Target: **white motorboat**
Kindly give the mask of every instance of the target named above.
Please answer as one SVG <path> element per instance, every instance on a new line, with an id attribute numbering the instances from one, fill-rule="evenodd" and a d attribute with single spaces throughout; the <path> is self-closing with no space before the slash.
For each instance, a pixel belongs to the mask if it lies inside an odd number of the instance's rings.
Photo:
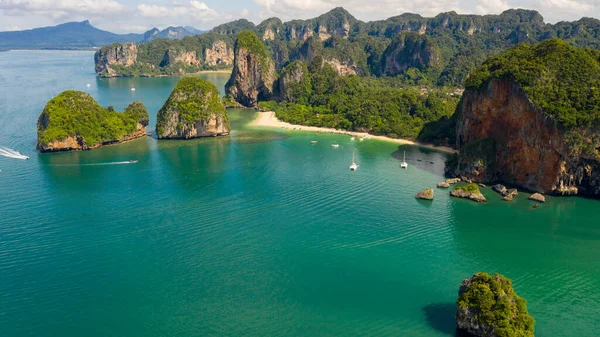
<path id="1" fill-rule="evenodd" d="M 332 144 L 331 146 L 334 148 L 339 148 L 339 144 Z"/>

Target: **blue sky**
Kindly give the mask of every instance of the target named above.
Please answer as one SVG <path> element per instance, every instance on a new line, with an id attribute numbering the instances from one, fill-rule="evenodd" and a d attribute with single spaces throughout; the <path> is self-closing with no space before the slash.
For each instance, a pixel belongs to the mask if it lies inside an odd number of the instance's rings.
<path id="1" fill-rule="evenodd" d="M 274 15 L 284 20 L 311 18 L 334 7 L 343 6 L 357 18 L 365 21 L 382 19 L 407 12 L 417 13 L 426 16 L 433 16 L 441 12 L 454 10 L 459 13 L 496 14 L 513 7 L 525 8 L 538 10 L 549 23 L 564 20 L 576 20 L 584 16 L 600 18 L 600 0 L 407 0 L 216 0 L 30 0 L 0 0 L 0 31 L 26 29 L 72 21 L 81 21 L 88 19 L 98 28 L 120 33 L 129 32 L 142 32 L 153 27 L 164 28 L 170 25 L 190 25 L 200 29 L 209 29 L 219 24 L 241 18 L 245 18 L 256 23 Z"/>

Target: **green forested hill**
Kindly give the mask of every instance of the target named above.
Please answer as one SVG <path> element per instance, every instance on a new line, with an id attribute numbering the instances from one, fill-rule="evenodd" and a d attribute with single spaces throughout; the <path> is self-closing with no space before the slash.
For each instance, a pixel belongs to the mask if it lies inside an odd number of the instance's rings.
<path id="1" fill-rule="evenodd" d="M 328 60 L 334 59 L 351 68 L 359 75 L 391 76 L 408 73 L 410 78 L 436 85 L 462 86 L 468 74 L 486 59 L 520 43 L 534 43 L 555 37 L 562 39 L 574 46 L 600 48 L 600 20 L 585 18 L 574 22 L 544 23 L 543 17 L 536 11 L 517 9 L 510 9 L 498 15 L 462 15 L 454 12 L 442 13 L 429 18 L 414 14 L 404 14 L 379 21 L 365 22 L 358 20 L 342 8 L 336 8 L 314 19 L 283 22 L 277 18 L 270 18 L 257 25 L 243 19 L 220 25 L 212 30 L 213 36 L 231 42 L 240 31 L 252 30 L 261 38 L 280 71 L 290 62 L 296 60 L 310 61 L 315 55 L 322 55 Z M 202 39 L 189 37 L 180 41 L 169 41 L 159 40 L 141 44 L 139 50 L 142 60 L 150 56 L 158 60 L 170 48 L 182 48 L 199 53 Z"/>

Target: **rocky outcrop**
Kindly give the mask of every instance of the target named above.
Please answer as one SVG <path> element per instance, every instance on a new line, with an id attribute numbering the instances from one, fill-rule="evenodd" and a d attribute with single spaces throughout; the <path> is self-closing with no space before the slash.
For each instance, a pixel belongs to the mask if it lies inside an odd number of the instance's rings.
<path id="1" fill-rule="evenodd" d="M 449 188 L 450 186 L 450 184 L 444 181 L 445 182 L 441 182 L 437 184 L 437 187 L 440 188 Z"/>
<path id="2" fill-rule="evenodd" d="M 325 63 L 326 62 L 332 66 L 337 72 L 339 74 L 343 76 L 356 75 L 357 73 L 357 67 L 355 63 L 351 60 L 349 61 L 340 61 L 334 58 L 329 60 L 325 60 Z"/>
<path id="3" fill-rule="evenodd" d="M 209 66 L 225 65 L 229 65 L 233 64 L 234 56 L 233 49 L 228 47 L 228 46 L 223 40 L 219 40 L 214 42 L 210 48 L 205 49 L 205 63 Z"/>
<path id="4" fill-rule="evenodd" d="M 169 49 L 165 54 L 163 59 L 159 66 L 166 67 L 174 65 L 180 63 L 187 66 L 191 66 L 198 67 L 200 63 L 197 57 L 196 52 L 192 51 L 175 50 Z"/>
<path id="5" fill-rule="evenodd" d="M 570 145 L 565 131 L 550 117 L 532 103 L 523 89 L 510 81 L 493 79 L 484 84 L 478 89 L 466 89 L 458 108 L 459 117 L 456 128 L 457 146 L 460 150 L 457 163 L 448 169 L 450 174 L 463 175 L 477 182 L 501 181 L 513 185 L 520 186 L 531 191 L 550 194 L 569 195 L 575 194 L 600 197 L 600 160 L 598 155 L 587 155 L 577 154 Z M 576 130 L 579 135 L 593 139 L 588 130 Z"/>
<path id="6" fill-rule="evenodd" d="M 432 200 L 434 199 L 434 190 L 430 188 L 427 189 L 419 192 L 415 196 L 417 199 Z"/>
<path id="7" fill-rule="evenodd" d="M 424 70 L 433 67 L 437 67 L 441 66 L 441 53 L 434 40 L 427 36 L 412 32 L 403 32 L 397 36 L 386 49 L 382 57 L 382 72 L 387 75 L 394 76 L 403 72 L 410 68 L 416 68 L 420 70 Z"/>
<path id="8" fill-rule="evenodd" d="M 457 302 L 457 310 L 455 316 L 458 329 L 468 332 L 471 336 L 488 337 L 511 336 L 534 337 L 534 319 L 529 315 L 525 301 L 515 293 L 511 280 L 499 274 L 490 275 L 480 272 L 462 281 L 459 288 Z"/>
<path id="9" fill-rule="evenodd" d="M 305 63 L 300 61 L 294 61 L 282 70 L 281 74 L 277 82 L 278 94 L 279 99 L 290 102 L 296 102 L 297 97 L 302 93 L 307 97 L 310 90 L 310 78 L 308 69 Z"/>
<path id="10" fill-rule="evenodd" d="M 487 200 L 481 193 L 478 188 L 477 184 L 467 184 L 469 185 L 461 186 L 457 187 L 451 191 L 450 190 L 450 195 L 454 197 L 463 198 L 469 199 L 478 202 L 486 202 Z"/>
<path id="11" fill-rule="evenodd" d="M 229 120 L 218 90 L 212 83 L 200 78 L 187 77 L 180 80 L 175 87 L 167 100 L 163 106 L 158 112 L 156 130 L 159 139 L 188 139 L 202 137 L 229 135 L 230 131 Z"/>
<path id="12" fill-rule="evenodd" d="M 267 100 L 273 96 L 273 87 L 276 77 L 274 63 L 264 46 L 253 31 L 244 31 L 239 34 L 237 38 L 234 50 L 234 67 L 230 78 L 226 85 L 226 94 L 239 103 L 247 107 L 255 107 L 259 100 Z"/>
<path id="13" fill-rule="evenodd" d="M 455 183 L 461 182 L 461 178 L 450 178 L 446 180 L 446 183 L 449 184 L 457 184 Z"/>
<path id="14" fill-rule="evenodd" d="M 115 114 L 111 107 L 107 109 L 100 106 L 89 94 L 77 91 L 65 91 L 49 101 L 40 115 L 37 122 L 38 136 L 36 147 L 41 152 L 73 151 L 94 149 L 102 146 L 119 143 L 146 136 L 146 129 L 149 119 L 147 110 L 141 102 L 134 102 L 127 107 L 124 112 Z"/>
<path id="15" fill-rule="evenodd" d="M 533 201 L 542 202 L 542 203 L 545 202 L 545 198 L 542 194 L 538 193 L 533 193 L 528 199 Z"/>
<path id="16" fill-rule="evenodd" d="M 128 67 L 133 65 L 137 59 L 137 45 L 132 42 L 130 43 L 116 43 L 112 45 L 103 47 L 95 53 L 94 57 L 95 63 L 95 70 L 97 74 L 107 77 L 112 77 L 121 75 L 117 69 L 113 66 L 119 66 Z"/>

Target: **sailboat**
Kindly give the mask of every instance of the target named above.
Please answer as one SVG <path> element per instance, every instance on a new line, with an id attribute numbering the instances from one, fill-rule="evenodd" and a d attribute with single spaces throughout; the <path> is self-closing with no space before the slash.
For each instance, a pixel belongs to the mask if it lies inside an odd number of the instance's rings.
<path id="1" fill-rule="evenodd" d="M 405 150 L 404 153 L 404 157 L 403 161 L 400 166 L 402 168 L 406 168 L 404 169 L 408 168 L 408 164 L 405 159 Z"/>
<path id="2" fill-rule="evenodd" d="M 352 163 L 349 168 L 352 171 L 354 171 L 358 169 L 358 165 L 355 162 L 354 152 L 353 151 L 353 156 Z"/>

